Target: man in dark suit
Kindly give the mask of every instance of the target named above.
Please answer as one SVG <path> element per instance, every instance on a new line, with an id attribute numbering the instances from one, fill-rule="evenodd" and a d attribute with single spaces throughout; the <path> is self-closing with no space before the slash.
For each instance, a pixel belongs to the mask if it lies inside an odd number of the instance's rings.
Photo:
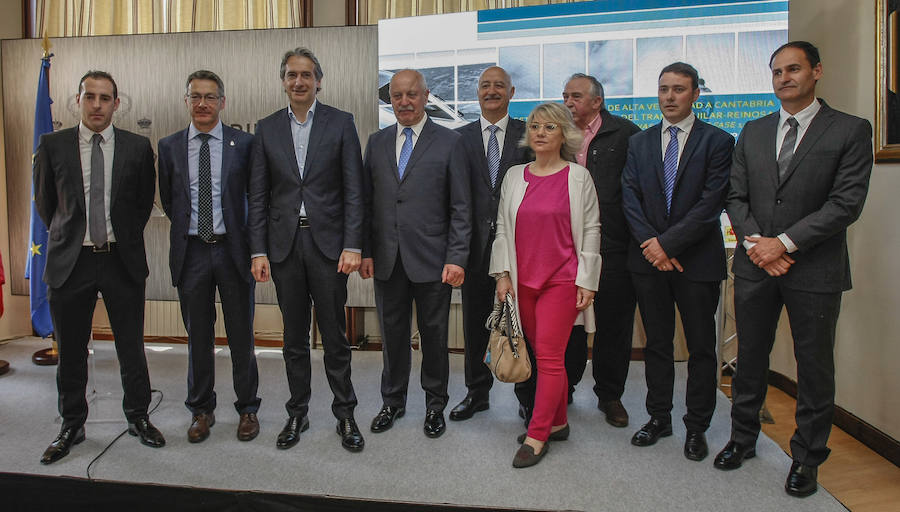
<path id="1" fill-rule="evenodd" d="M 677 62 L 663 68 L 658 80 L 658 99 L 663 121 L 630 138 L 627 161 L 623 174 L 623 205 L 631 236 L 627 257 L 647 338 L 645 353 L 647 392 L 646 407 L 651 419 L 631 439 L 633 446 L 654 445 L 659 438 L 672 434 L 671 415 L 674 381 L 673 340 L 675 328 L 674 308 L 677 303 L 683 324 L 689 352 L 685 423 L 687 433 L 684 448 L 685 458 L 697 461 L 704 459 L 708 453 L 705 435 L 714 411 L 717 388 L 716 327 L 715 317 L 721 282 L 725 277 L 725 253 L 719 218 L 724 207 L 734 142 L 731 135 L 696 118 L 691 109 L 700 94 L 697 70 L 688 64 Z"/>
<path id="2" fill-rule="evenodd" d="M 316 101 L 323 74 L 319 61 L 309 49 L 297 48 L 285 53 L 281 63 L 282 84 L 290 105 L 257 122 L 253 151 L 250 190 L 249 226 L 253 276 L 260 282 L 267 281 L 271 269 L 284 322 L 284 358 L 291 397 L 286 406 L 289 417 L 276 442 L 277 448 L 291 448 L 310 424 L 307 417 L 311 375 L 309 338 L 311 305 L 315 304 L 318 328 L 322 335 L 326 375 L 333 394 L 332 411 L 338 421 L 336 428 L 345 449 L 356 453 L 364 449 L 364 440 L 353 418 L 357 400 L 351 380 L 351 347 L 346 335 L 345 305 L 347 275 L 359 268 L 362 248 L 362 226 L 364 207 L 361 150 L 352 115 Z"/>
<path id="3" fill-rule="evenodd" d="M 253 136 L 225 125 L 219 120 L 219 112 L 225 108 L 224 82 L 214 73 L 205 69 L 189 74 L 186 84 L 185 102 L 191 119 L 191 126 L 158 141 L 160 197 L 165 212 L 171 221 L 169 262 L 173 285 L 177 287 L 189 346 L 188 395 L 185 404 L 193 415 L 188 432 L 188 442 L 196 443 L 205 440 L 215 422 L 215 293 L 219 291 L 232 363 L 233 384 L 237 399 L 234 405 L 240 417 L 237 432 L 238 440 L 249 441 L 259 434 L 257 414 L 261 399 L 257 398 L 258 372 L 254 349 L 253 324 L 255 282 L 252 278 L 246 229 L 247 192 Z"/>
<path id="4" fill-rule="evenodd" d="M 130 434 L 138 436 L 143 444 L 153 447 L 165 446 L 164 436 L 149 422 L 148 410 L 151 394 L 148 370 L 143 345 L 144 291 L 148 273 L 143 236 L 143 230 L 149 218 L 155 193 L 154 154 L 147 138 L 111 126 L 112 116 L 119 104 L 116 84 L 108 72 L 90 71 L 80 79 L 77 103 L 81 111 L 81 123 L 76 127 L 42 135 L 34 160 L 34 197 L 38 213 L 49 228 L 46 267 L 43 280 L 48 284 L 48 299 L 59 350 L 57 381 L 62 426 L 59 434 L 42 455 L 41 464 L 50 464 L 66 456 L 72 446 L 85 440 L 84 424 L 89 413 L 86 398 L 88 344 L 98 292 L 102 293 L 114 336 L 124 393 L 123 404 Z"/>
<path id="5" fill-rule="evenodd" d="M 782 307 L 786 307 L 793 337 L 798 376 L 796 429 L 790 444 L 793 461 L 785 486 L 787 494 L 802 497 L 817 491 L 817 467 L 826 460 L 830 450 L 826 446 L 832 423 L 835 393 L 833 348 L 842 292 L 851 288 L 846 228 L 859 217 L 866 197 L 873 160 L 870 122 L 835 110 L 815 96 L 815 86 L 823 71 L 817 48 L 806 41 L 786 43 L 772 54 L 770 65 L 774 92 L 781 102 L 780 111 L 745 125 L 736 147 L 727 210 L 740 243 L 734 257 L 736 326 L 739 341 L 738 368 L 733 380 L 732 434 L 729 442 L 713 463 L 718 469 L 735 469 L 755 454 L 755 445 L 760 429 L 758 414 L 766 394 L 769 357 Z"/>
<path id="6" fill-rule="evenodd" d="M 604 412 L 608 423 L 617 427 L 628 426 L 628 414 L 621 402 L 631 357 L 634 316 L 636 301 L 633 284 L 626 263 L 627 248 L 630 237 L 623 212 L 621 176 L 627 154 L 629 137 L 641 130 L 635 124 L 624 118 L 612 115 L 606 108 L 602 84 L 592 76 L 576 73 L 566 82 L 563 98 L 584 138 L 582 149 L 576 156 L 577 162 L 591 172 L 599 201 L 602 230 L 602 271 L 594 305 L 596 324 L 592 350 L 592 373 L 595 381 L 594 391 L 598 398 L 598 408 Z M 576 326 L 572 332 L 566 354 L 566 365 L 570 386 L 570 395 L 583 376 L 587 354 L 587 336 L 582 326 Z"/>
<path id="7" fill-rule="evenodd" d="M 488 273 L 491 249 L 495 233 L 495 225 L 500 196 L 500 189 L 506 170 L 512 166 L 529 161 L 529 150 L 518 145 L 525 132 L 525 123 L 508 115 L 509 103 L 515 92 L 508 74 L 502 67 L 490 66 L 479 76 L 477 93 L 481 110 L 480 119 L 457 130 L 460 134 L 470 181 L 472 219 L 472 234 L 467 268 L 467 277 L 462 286 L 463 325 L 465 344 L 465 382 L 468 389 L 467 395 L 449 414 L 451 420 L 464 420 L 472 417 L 475 413 L 489 408 L 489 392 L 493 384 L 493 375 L 483 361 L 490 333 L 484 325 L 492 310 L 495 293 L 495 280 Z"/>
<path id="8" fill-rule="evenodd" d="M 421 382 L 426 395 L 425 435 L 434 438 L 442 435 L 446 426 L 443 415 L 448 399 L 449 362 L 447 341 L 451 288 L 464 282 L 470 235 L 470 189 L 463 151 L 459 146 L 459 133 L 436 124 L 424 114 L 429 94 L 424 78 L 419 72 L 407 69 L 396 73 L 390 81 L 390 98 L 398 123 L 370 135 L 365 156 L 367 243 L 360 273 L 363 278 L 375 277 L 375 295 L 383 341 L 382 408 L 370 426 L 375 434 L 388 430 L 405 411 L 411 362 L 410 345 L 411 308 L 415 299 L 422 355 Z"/>

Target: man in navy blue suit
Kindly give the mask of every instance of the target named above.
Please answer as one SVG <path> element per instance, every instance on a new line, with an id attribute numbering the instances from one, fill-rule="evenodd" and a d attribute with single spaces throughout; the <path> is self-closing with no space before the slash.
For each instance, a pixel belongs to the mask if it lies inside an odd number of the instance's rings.
<path id="1" fill-rule="evenodd" d="M 725 254 L 719 219 L 724 207 L 735 140 L 731 135 L 696 118 L 691 105 L 700 97 L 698 72 L 688 64 L 677 62 L 663 68 L 658 80 L 658 98 L 663 121 L 631 137 L 623 177 L 623 204 L 631 235 L 627 259 L 647 337 L 645 353 L 647 392 L 646 407 L 651 419 L 631 439 L 633 446 L 654 445 L 659 438 L 672 435 L 671 416 L 674 382 L 673 339 L 675 328 L 674 308 L 677 303 L 684 328 L 689 353 L 685 424 L 687 431 L 684 447 L 684 457 L 698 462 L 708 455 L 705 435 L 714 411 L 717 380 L 716 335 L 715 315 L 721 282 L 726 276 Z"/>
<path id="2" fill-rule="evenodd" d="M 226 107 L 223 81 L 212 71 L 200 70 L 189 75 L 186 84 L 185 103 L 192 120 L 189 127 L 158 141 L 160 194 L 164 210 L 171 221 L 169 261 L 173 285 L 177 287 L 189 345 L 188 394 L 185 404 L 194 416 L 188 431 L 188 442 L 196 443 L 205 440 L 215 422 L 214 410 L 216 406 L 214 359 L 215 292 L 219 289 L 228 342 L 231 352 L 233 383 L 237 399 L 234 405 L 240 416 L 236 437 L 244 442 L 254 439 L 260 430 L 257 416 L 260 400 L 257 396 L 258 372 L 254 349 L 253 323 L 255 283 L 251 275 L 246 223 L 247 211 L 247 192 L 253 136 L 225 125 L 219 119 L 219 112 Z"/>

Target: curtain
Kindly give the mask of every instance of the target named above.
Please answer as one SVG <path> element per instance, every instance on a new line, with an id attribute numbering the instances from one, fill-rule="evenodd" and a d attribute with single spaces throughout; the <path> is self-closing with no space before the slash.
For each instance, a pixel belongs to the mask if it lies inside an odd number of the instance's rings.
<path id="1" fill-rule="evenodd" d="M 311 26 L 311 0 L 32 0 L 34 7 L 32 25 L 34 37 L 42 37 L 45 33 L 51 37 L 111 35 L 276 28 L 294 28 Z"/>
<path id="2" fill-rule="evenodd" d="M 413 16 L 450 13 L 479 10 L 564 3 L 572 3 L 576 0 L 357 0 L 358 25 L 364 25 L 377 24 L 378 20 Z"/>

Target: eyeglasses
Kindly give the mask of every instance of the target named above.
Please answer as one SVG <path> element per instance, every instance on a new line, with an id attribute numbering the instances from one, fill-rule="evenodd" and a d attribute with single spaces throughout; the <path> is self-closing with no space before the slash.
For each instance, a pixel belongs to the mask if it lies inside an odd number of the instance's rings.
<path id="1" fill-rule="evenodd" d="M 558 129 L 559 125 L 555 123 L 541 123 L 533 122 L 528 125 L 528 129 L 533 132 L 537 132 L 538 130 L 542 128 L 548 133 L 552 133 Z"/>
<path id="2" fill-rule="evenodd" d="M 209 104 L 217 102 L 221 97 L 217 95 L 211 94 L 202 95 L 198 94 L 191 94 L 187 96 L 192 105 L 197 105 L 204 101 Z"/>

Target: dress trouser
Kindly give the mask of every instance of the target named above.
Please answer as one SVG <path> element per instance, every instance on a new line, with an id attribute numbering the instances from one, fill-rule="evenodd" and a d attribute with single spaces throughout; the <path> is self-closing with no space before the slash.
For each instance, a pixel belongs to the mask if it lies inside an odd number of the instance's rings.
<path id="1" fill-rule="evenodd" d="M 476 265 L 471 262 L 466 274 L 466 279 L 461 287 L 462 297 L 463 327 L 465 347 L 464 363 L 465 383 L 468 390 L 467 395 L 480 400 L 488 400 L 494 378 L 487 365 L 483 362 L 490 335 L 490 331 L 485 326 L 488 316 L 492 313 L 496 290 L 496 283 L 494 278 L 488 274 L 490 251 Z"/>
<path id="2" fill-rule="evenodd" d="M 797 406 L 795 416 L 797 427 L 790 443 L 793 460 L 809 466 L 817 466 L 826 460 L 831 450 L 826 447 L 833 419 L 835 386 L 833 351 L 836 325 L 840 309 L 841 293 L 815 293 L 786 288 L 779 279 L 767 277 L 755 282 L 735 276 L 735 308 L 738 343 L 738 367 L 733 380 L 732 439 L 741 445 L 754 446 L 760 430 L 758 413 L 766 397 L 769 360 L 782 307 L 786 307 L 791 329 L 798 375 Z"/>
<path id="3" fill-rule="evenodd" d="M 143 342 L 145 280 L 135 282 L 125 268 L 113 242 L 111 252 L 93 252 L 92 246 L 82 248 L 71 274 L 62 286 L 48 289 L 48 300 L 59 351 L 59 361 L 57 370 L 58 404 L 63 428 L 77 428 L 85 423 L 88 413 L 88 406 L 85 395 L 88 376 L 88 344 L 91 337 L 92 321 L 98 293 L 102 295 L 112 328 L 124 395 L 122 408 L 129 423 L 147 416 L 151 397 L 149 376 Z"/>
<path id="4" fill-rule="evenodd" d="M 383 343 L 383 369 L 381 383 L 381 392 L 384 406 L 405 407 L 411 367 L 411 331 L 412 305 L 415 300 L 422 358 L 420 379 L 425 395 L 426 409 L 440 412 L 444 410 L 449 399 L 448 390 L 449 368 L 448 343 L 448 327 L 451 291 L 451 287 L 439 281 L 419 283 L 412 282 L 407 275 L 398 252 L 392 273 L 386 281 L 375 278 L 374 286 L 376 303 Z"/>
<path id="5" fill-rule="evenodd" d="M 187 381 L 188 395 L 184 405 L 194 414 L 213 412 L 216 407 L 214 350 L 216 313 L 215 296 L 218 287 L 228 343 L 231 355 L 233 385 L 237 399 L 233 404 L 239 414 L 258 412 L 261 399 L 257 396 L 258 382 L 258 371 L 254 348 L 253 326 L 255 281 L 243 279 L 230 255 L 225 241 L 209 244 L 196 237 L 190 237 L 183 264 L 182 277 L 178 290 L 183 320 L 188 334 L 189 364 Z"/>
<path id="6" fill-rule="evenodd" d="M 310 227 L 297 227 L 291 251 L 283 261 L 270 263 L 284 325 L 284 344 L 283 355 L 291 397 L 286 404 L 287 413 L 293 417 L 303 417 L 307 415 L 311 389 L 311 370 L 309 336 L 311 321 L 311 306 L 315 303 L 317 324 L 322 337 L 326 377 L 333 394 L 332 411 L 337 419 L 352 418 L 357 399 L 351 380 L 351 348 L 346 336 L 346 321 L 345 312 L 347 275 L 337 271 L 338 262 L 325 256 L 316 245 Z"/>
<path id="7" fill-rule="evenodd" d="M 677 304 L 681 317 L 689 353 L 686 398 L 687 414 L 682 418 L 688 430 L 704 432 L 708 429 L 715 407 L 717 384 L 716 329 L 715 314 L 718 305 L 720 281 L 706 282 L 691 281 L 676 271 L 666 272 L 654 271 L 649 274 L 632 273 L 635 289 L 647 340 L 645 352 L 645 362 L 647 387 L 646 408 L 651 417 L 666 423 L 671 422 L 674 381 L 674 359 L 675 305 Z"/>

